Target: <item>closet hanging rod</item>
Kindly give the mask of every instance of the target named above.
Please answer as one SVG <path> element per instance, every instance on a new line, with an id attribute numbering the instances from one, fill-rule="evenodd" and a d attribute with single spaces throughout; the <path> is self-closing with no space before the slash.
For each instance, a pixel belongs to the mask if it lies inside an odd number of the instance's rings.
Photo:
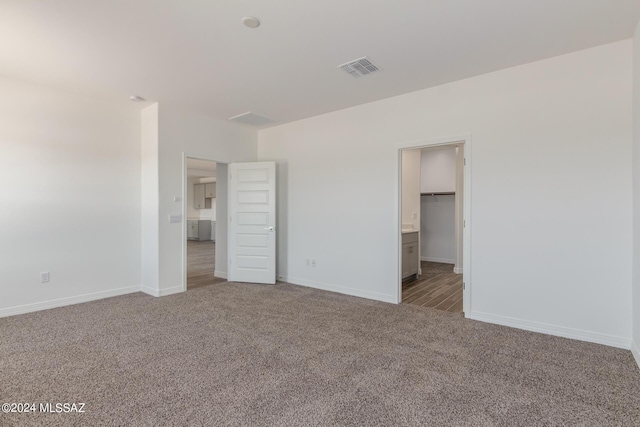
<path id="1" fill-rule="evenodd" d="M 431 193 L 422 193 L 419 195 L 424 196 L 432 196 L 451 195 L 455 195 L 455 192 L 435 192 Z"/>

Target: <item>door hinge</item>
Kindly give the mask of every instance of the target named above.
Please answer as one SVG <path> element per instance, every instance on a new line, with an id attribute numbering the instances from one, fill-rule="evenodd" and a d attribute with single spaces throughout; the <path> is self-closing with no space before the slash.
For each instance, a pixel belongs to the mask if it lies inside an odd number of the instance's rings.
<path id="1" fill-rule="evenodd" d="M 467 283 L 463 282 L 463 290 L 467 289 L 466 288 L 466 284 Z"/>
<path id="2" fill-rule="evenodd" d="M 463 228 L 466 228 L 466 220 L 463 220 Z"/>
<path id="3" fill-rule="evenodd" d="M 463 161 L 464 165 L 466 165 L 466 158 L 464 158 Z"/>

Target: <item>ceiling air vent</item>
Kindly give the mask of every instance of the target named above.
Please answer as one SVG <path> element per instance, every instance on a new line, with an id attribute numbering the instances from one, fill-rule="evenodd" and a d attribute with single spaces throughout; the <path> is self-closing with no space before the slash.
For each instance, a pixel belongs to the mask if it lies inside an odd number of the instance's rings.
<path id="1" fill-rule="evenodd" d="M 359 77 L 364 76 L 381 70 L 375 65 L 367 57 L 364 57 L 348 62 L 337 67 L 345 71 L 354 77 Z"/>
<path id="2" fill-rule="evenodd" d="M 259 127 L 275 123 L 277 123 L 277 121 L 267 118 L 251 112 L 247 112 L 230 118 L 227 120 L 234 122 L 248 125 L 256 127 Z"/>

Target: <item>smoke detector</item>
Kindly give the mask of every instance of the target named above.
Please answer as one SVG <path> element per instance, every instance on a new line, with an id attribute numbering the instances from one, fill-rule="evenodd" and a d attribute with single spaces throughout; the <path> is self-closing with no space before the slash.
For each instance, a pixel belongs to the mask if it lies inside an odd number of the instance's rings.
<path id="1" fill-rule="evenodd" d="M 242 22 L 246 27 L 251 28 L 256 28 L 261 25 L 260 24 L 260 20 L 254 17 L 242 17 Z"/>
<path id="2" fill-rule="evenodd" d="M 275 123 L 277 123 L 277 121 L 256 114 L 249 111 L 236 116 L 231 117 L 227 120 L 234 122 L 248 125 L 256 127 L 259 127 Z"/>
<path id="3" fill-rule="evenodd" d="M 380 68 L 373 64 L 367 56 L 339 65 L 338 67 L 351 75 L 356 78 L 371 74 L 380 71 Z"/>

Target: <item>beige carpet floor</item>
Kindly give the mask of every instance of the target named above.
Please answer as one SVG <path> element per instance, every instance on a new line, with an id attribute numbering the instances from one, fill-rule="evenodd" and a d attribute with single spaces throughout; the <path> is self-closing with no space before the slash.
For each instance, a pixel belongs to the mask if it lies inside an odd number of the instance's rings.
<path id="1" fill-rule="evenodd" d="M 393 305 L 285 284 L 266 286 L 225 282 L 158 299 L 139 293 L 35 313 L 0 319 L 0 398 L 3 402 L 84 402 L 86 414 L 0 414 L 1 426 L 41 425 L 188 426 L 208 425 L 323 426 L 635 426 L 640 425 L 640 373 L 629 351 L 523 331 L 464 319 L 461 315 L 407 305 Z"/>

